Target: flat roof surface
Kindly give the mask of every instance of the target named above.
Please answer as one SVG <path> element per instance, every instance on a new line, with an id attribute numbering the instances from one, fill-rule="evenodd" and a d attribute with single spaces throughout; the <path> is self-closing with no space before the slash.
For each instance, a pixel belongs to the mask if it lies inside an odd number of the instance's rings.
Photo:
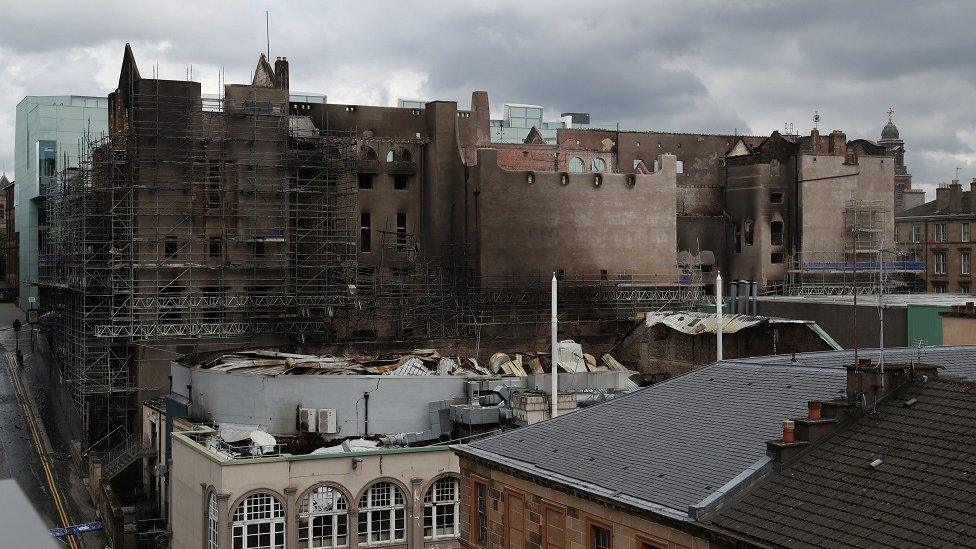
<path id="1" fill-rule="evenodd" d="M 923 305 L 944 306 L 958 305 L 976 301 L 976 295 L 965 294 L 918 293 L 916 294 L 884 294 L 883 299 L 883 304 L 891 306 Z M 770 295 L 768 296 L 758 296 L 758 301 L 801 303 L 846 304 L 853 305 L 853 295 L 784 296 Z M 858 299 L 858 306 L 876 306 L 878 302 L 878 295 L 860 295 Z"/>
<path id="2" fill-rule="evenodd" d="M 853 360 L 853 351 L 829 351 L 731 360 L 713 364 L 665 382 L 641 389 L 625 396 L 551 420 L 458 446 L 458 451 L 521 470 L 538 477 L 627 504 L 685 517 L 690 506 L 695 505 L 766 456 L 766 441 L 779 437 L 782 419 L 805 415 L 808 400 L 832 400 L 846 393 L 846 365 Z M 885 354 L 887 362 L 907 362 L 915 359 L 944 368 L 948 374 L 976 378 L 976 346 L 889 349 Z M 860 358 L 878 358 L 878 350 L 861 350 Z"/>

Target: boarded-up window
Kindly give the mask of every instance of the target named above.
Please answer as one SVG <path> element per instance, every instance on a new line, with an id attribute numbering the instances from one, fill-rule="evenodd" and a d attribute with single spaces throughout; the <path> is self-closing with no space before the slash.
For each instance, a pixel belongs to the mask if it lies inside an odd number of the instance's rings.
<path id="1" fill-rule="evenodd" d="M 505 516 L 506 542 L 506 549 L 524 549 L 525 545 L 524 516 L 524 498 L 521 494 L 506 493 Z"/>
<path id="2" fill-rule="evenodd" d="M 544 504 L 542 508 L 541 519 L 542 517 L 542 549 L 562 549 L 566 547 L 565 522 L 566 524 L 565 513 L 562 509 L 549 505 Z"/>

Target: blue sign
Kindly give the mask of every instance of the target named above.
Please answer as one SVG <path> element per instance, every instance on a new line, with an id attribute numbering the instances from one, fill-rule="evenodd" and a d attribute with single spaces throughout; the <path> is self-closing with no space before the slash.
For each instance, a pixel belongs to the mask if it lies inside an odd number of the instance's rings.
<path id="1" fill-rule="evenodd" d="M 101 522 L 96 521 L 75 525 L 71 525 L 64 528 L 55 528 L 50 530 L 52 536 L 60 538 L 69 535 L 75 535 L 92 531 L 100 530 L 104 527 Z"/>

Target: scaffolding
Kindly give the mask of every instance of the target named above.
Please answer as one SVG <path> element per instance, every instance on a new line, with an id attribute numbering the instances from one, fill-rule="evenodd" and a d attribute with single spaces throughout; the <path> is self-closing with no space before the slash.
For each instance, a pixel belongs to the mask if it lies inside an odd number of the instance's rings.
<path id="1" fill-rule="evenodd" d="M 890 211 L 884 201 L 865 201 L 852 198 L 846 202 L 843 216 L 845 241 L 842 249 L 793 252 L 790 256 L 784 293 L 788 295 L 837 295 L 890 293 L 909 290 L 911 278 L 924 271 L 925 264 L 908 259 L 907 255 L 894 249 L 894 240 L 886 241 L 885 237 L 891 229 L 887 221 Z"/>
<path id="2" fill-rule="evenodd" d="M 135 403 L 134 346 L 173 338 L 223 338 L 259 333 L 306 334 L 324 331 L 330 306 L 344 305 L 356 273 L 356 184 L 353 175 L 355 140 L 353 133 L 316 130 L 307 117 L 289 116 L 287 92 L 242 86 L 233 98 L 203 100 L 196 94 L 172 93 L 166 82 L 152 80 L 130 95 L 125 129 L 84 143 L 78 168 L 64 170 L 50 202 L 51 222 L 39 279 L 47 307 L 54 312 L 54 357 L 90 442 L 101 440 L 110 445 L 127 433 Z"/>

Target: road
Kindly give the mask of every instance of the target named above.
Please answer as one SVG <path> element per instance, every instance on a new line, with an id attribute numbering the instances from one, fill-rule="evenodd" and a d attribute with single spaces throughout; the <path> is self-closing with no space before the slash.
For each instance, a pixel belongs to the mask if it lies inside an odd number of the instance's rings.
<path id="1" fill-rule="evenodd" d="M 72 472 L 67 452 L 57 447 L 57 436 L 50 442 L 45 427 L 47 411 L 50 366 L 44 340 L 38 335 L 36 352 L 32 352 L 29 327 L 25 325 L 21 331 L 19 345 L 24 355 L 24 368 L 17 368 L 14 352 L 17 346 L 13 331 L 8 329 L 16 318 L 25 321 L 23 313 L 14 304 L 2 303 L 0 307 L 0 344 L 6 350 L 0 353 L 0 478 L 14 478 L 49 527 L 62 526 L 64 522 L 77 523 L 98 520 L 78 477 Z M 62 546 L 73 548 L 82 547 L 93 549 L 107 546 L 101 533 L 88 533 L 82 540 L 68 539 Z"/>

